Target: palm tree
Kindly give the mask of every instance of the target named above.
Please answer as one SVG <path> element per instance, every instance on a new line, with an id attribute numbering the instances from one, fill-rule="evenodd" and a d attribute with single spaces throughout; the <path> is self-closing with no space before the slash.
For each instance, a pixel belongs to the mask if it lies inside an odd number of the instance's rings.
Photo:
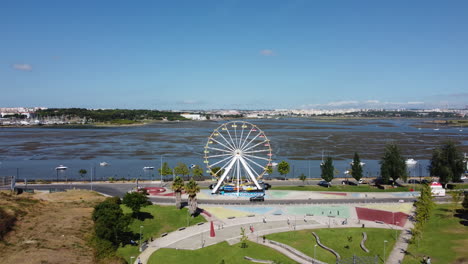
<path id="1" fill-rule="evenodd" d="M 200 188 L 196 182 L 192 177 L 189 182 L 185 185 L 185 191 L 186 191 L 188 195 L 188 199 L 189 211 L 192 216 L 194 215 L 196 211 L 198 206 L 197 203 L 196 195 L 199 191 L 200 193 Z"/>
<path id="2" fill-rule="evenodd" d="M 172 190 L 174 191 L 176 199 L 176 207 L 177 209 L 181 209 L 181 194 L 184 189 L 184 183 L 183 179 L 179 176 L 176 176 L 172 184 Z"/>

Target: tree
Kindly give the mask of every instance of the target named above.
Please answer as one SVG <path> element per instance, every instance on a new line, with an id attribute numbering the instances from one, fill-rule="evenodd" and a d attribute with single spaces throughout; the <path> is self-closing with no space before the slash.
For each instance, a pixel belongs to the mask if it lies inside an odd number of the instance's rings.
<path id="1" fill-rule="evenodd" d="M 196 165 L 192 167 L 191 172 L 194 179 L 199 180 L 203 180 L 203 170 L 200 166 Z"/>
<path id="2" fill-rule="evenodd" d="M 436 148 L 433 152 L 429 167 L 431 175 L 439 177 L 439 182 L 445 185 L 451 180 L 455 182 L 460 180 L 462 174 L 464 170 L 464 158 L 461 152 L 453 142 L 449 141 L 440 148 Z"/>
<path id="3" fill-rule="evenodd" d="M 416 221 L 422 224 L 423 224 L 428 220 L 432 210 L 433 209 L 435 205 L 433 199 L 430 186 L 427 184 L 423 184 L 422 187 L 420 196 L 416 202 L 415 201 L 416 211 Z"/>
<path id="4" fill-rule="evenodd" d="M 172 169 L 170 168 L 167 162 L 164 162 L 161 169 L 160 167 L 158 170 L 158 171 L 161 176 L 163 176 L 163 177 L 172 175 L 173 173 Z"/>
<path id="5" fill-rule="evenodd" d="M 306 175 L 305 175 L 302 173 L 299 177 L 299 181 L 300 179 L 303 183 L 304 184 L 306 179 L 307 179 Z"/>
<path id="6" fill-rule="evenodd" d="M 399 147 L 395 144 L 386 144 L 384 155 L 381 161 L 380 160 L 381 167 L 380 169 L 382 178 L 384 183 L 388 183 L 390 178 L 392 178 L 394 184 L 398 178 L 402 177 L 401 178 L 406 181 L 407 175 L 406 165 L 405 160 L 400 153 Z"/>
<path id="7" fill-rule="evenodd" d="M 141 208 L 151 204 L 148 199 L 148 194 L 145 189 L 135 192 L 129 192 L 125 194 L 123 198 L 122 203 L 128 207 L 132 210 L 134 216 L 138 217 Z"/>
<path id="8" fill-rule="evenodd" d="M 247 246 L 248 236 L 246 235 L 245 228 L 241 227 L 240 229 L 241 229 L 240 235 L 241 235 L 240 241 L 241 243 L 241 248 L 247 248 Z"/>
<path id="9" fill-rule="evenodd" d="M 334 177 L 334 174 L 335 170 L 333 164 L 333 160 L 331 157 L 327 157 L 324 162 L 320 165 L 321 169 L 321 178 L 330 183 Z M 328 186 L 329 188 L 329 183 Z"/>
<path id="10" fill-rule="evenodd" d="M 278 165 L 277 170 L 282 176 L 288 174 L 290 170 L 290 166 L 289 163 L 283 160 L 284 161 L 281 161 Z"/>
<path id="11" fill-rule="evenodd" d="M 82 179 L 86 173 L 87 175 L 87 170 L 83 169 L 81 169 L 80 168 L 79 173 L 81 177 Z"/>
<path id="12" fill-rule="evenodd" d="M 96 237 L 100 240 L 109 241 L 114 249 L 115 250 L 120 244 L 125 242 L 125 234 L 128 230 L 128 226 L 131 222 L 131 218 L 126 215 L 124 215 L 122 209 L 118 203 L 120 200 L 120 198 L 107 198 L 107 199 L 95 206 L 94 210 L 92 214 L 92 219 L 95 224 L 94 229 Z"/>
<path id="13" fill-rule="evenodd" d="M 462 191 L 455 191 L 457 190 L 450 192 L 452 203 L 453 201 L 453 206 L 452 210 L 454 214 L 455 213 L 459 203 L 460 203 L 461 200 L 463 195 Z"/>
<path id="14" fill-rule="evenodd" d="M 351 173 L 352 177 L 358 182 L 359 185 L 359 181 L 363 176 L 363 171 L 359 156 L 357 152 L 354 153 L 353 161 L 351 165 Z"/>
<path id="15" fill-rule="evenodd" d="M 200 188 L 197 183 L 192 177 L 189 182 L 185 185 L 185 189 L 188 195 L 188 199 L 189 211 L 192 216 L 194 216 L 196 212 L 198 207 L 197 202 L 196 195 L 199 191 L 200 193 Z"/>
<path id="16" fill-rule="evenodd" d="M 273 168 L 270 164 L 270 166 L 267 166 L 265 170 L 267 174 L 271 175 L 273 172 Z"/>
<path id="17" fill-rule="evenodd" d="M 190 171 L 186 164 L 179 162 L 175 168 L 174 166 L 174 171 L 175 175 L 179 175 L 183 177 L 186 176 L 188 176 Z"/>
<path id="18" fill-rule="evenodd" d="M 462 201 L 462 205 L 465 211 L 468 211 L 468 193 L 465 193 L 463 203 Z"/>
<path id="19" fill-rule="evenodd" d="M 216 178 L 219 178 L 222 174 L 223 176 L 223 174 L 225 170 L 223 169 L 220 168 L 222 167 L 215 167 L 211 168 L 211 175 Z"/>
<path id="20" fill-rule="evenodd" d="M 182 178 L 178 176 L 176 176 L 172 184 L 172 190 L 174 191 L 175 195 L 176 207 L 177 209 L 181 209 L 181 194 L 184 189 L 184 182 Z"/>

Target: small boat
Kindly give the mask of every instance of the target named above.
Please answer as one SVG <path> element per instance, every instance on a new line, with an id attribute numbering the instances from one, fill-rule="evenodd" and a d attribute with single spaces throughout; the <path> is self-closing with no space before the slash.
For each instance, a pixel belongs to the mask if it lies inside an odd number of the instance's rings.
<path id="1" fill-rule="evenodd" d="M 142 170 L 152 170 L 155 168 L 151 166 L 147 166 L 142 168 L 144 169 Z"/>
<path id="2" fill-rule="evenodd" d="M 54 169 L 57 170 L 65 170 L 69 168 L 63 165 L 59 165 L 59 166 Z"/>
<path id="3" fill-rule="evenodd" d="M 100 166 L 108 166 L 109 164 L 110 163 L 104 162 L 100 162 Z"/>
<path id="4" fill-rule="evenodd" d="M 417 164 L 417 161 L 411 158 L 409 160 L 408 158 L 405 162 L 406 165 L 413 165 Z"/>
<path id="5" fill-rule="evenodd" d="M 360 162 L 360 166 L 364 166 L 366 164 L 364 162 Z M 353 161 L 352 162 L 351 160 L 350 165 L 353 165 Z"/>

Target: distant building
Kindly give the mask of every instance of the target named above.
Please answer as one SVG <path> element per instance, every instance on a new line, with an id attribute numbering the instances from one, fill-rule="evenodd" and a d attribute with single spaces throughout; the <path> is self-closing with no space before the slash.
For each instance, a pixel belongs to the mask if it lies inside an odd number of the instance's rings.
<path id="1" fill-rule="evenodd" d="M 206 120 L 206 116 L 205 115 L 195 114 L 183 113 L 185 114 L 181 114 L 182 117 L 193 120 Z"/>

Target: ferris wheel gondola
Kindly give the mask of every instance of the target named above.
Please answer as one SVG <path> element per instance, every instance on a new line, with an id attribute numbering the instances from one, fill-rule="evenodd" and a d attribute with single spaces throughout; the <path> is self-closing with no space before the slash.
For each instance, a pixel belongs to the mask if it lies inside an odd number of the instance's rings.
<path id="1" fill-rule="evenodd" d="M 212 192 L 216 194 L 225 180 L 230 180 L 237 185 L 236 189 L 239 193 L 241 183 L 246 181 L 255 185 L 258 190 L 264 189 L 257 181 L 262 178 L 271 162 L 272 151 L 269 139 L 266 137 L 265 133 L 256 126 L 250 123 L 243 121 L 232 121 L 221 125 L 212 132 L 207 141 L 204 152 L 204 162 L 207 166 L 208 170 L 215 177 L 219 179 Z"/>

